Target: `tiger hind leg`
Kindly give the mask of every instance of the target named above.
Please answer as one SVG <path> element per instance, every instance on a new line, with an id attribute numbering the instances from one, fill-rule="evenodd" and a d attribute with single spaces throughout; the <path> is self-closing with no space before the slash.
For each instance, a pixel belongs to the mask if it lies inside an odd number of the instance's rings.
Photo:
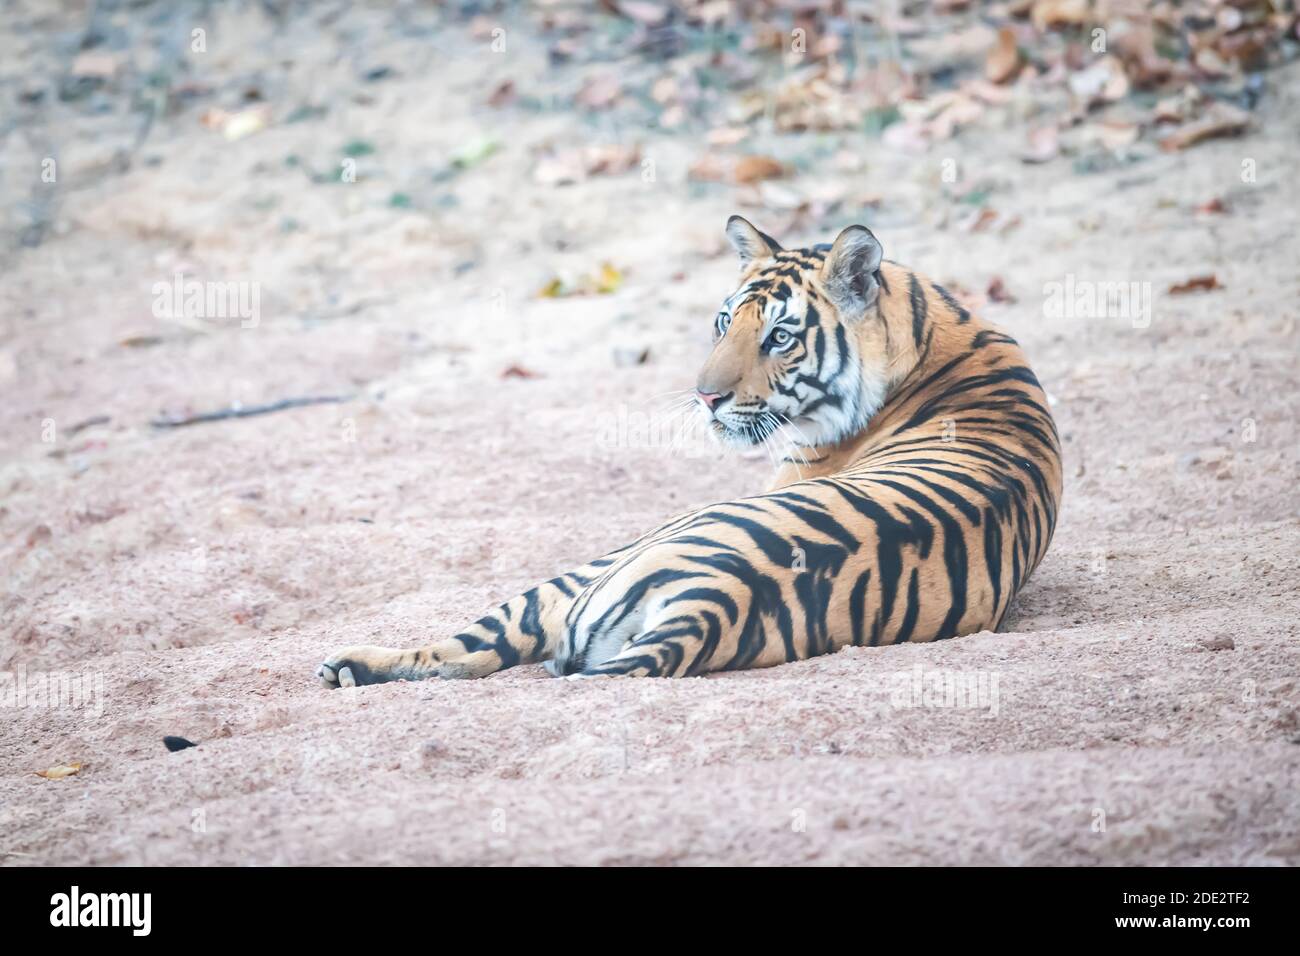
<path id="1" fill-rule="evenodd" d="M 579 677 L 604 676 L 684 677 L 730 668 L 735 662 L 743 641 L 747 608 L 720 588 L 696 579 L 670 585 L 657 593 L 643 597 L 641 608 L 626 617 L 632 623 L 629 629 L 602 629 L 599 623 L 577 651 L 568 640 L 556 653 L 557 672 Z"/>
<path id="2" fill-rule="evenodd" d="M 682 615 L 673 617 L 642 633 L 626 643 L 615 655 L 603 661 L 588 661 L 579 673 L 583 676 L 621 676 L 674 677 L 691 676 L 707 671 L 713 654 L 722 639 L 722 623 L 714 613 L 706 611 L 696 615 Z"/>
<path id="3" fill-rule="evenodd" d="M 540 585 L 502 605 L 461 632 L 421 648 L 401 649 L 364 645 L 346 647 L 329 654 L 316 670 L 317 676 L 326 687 L 337 688 L 404 680 L 479 678 L 513 666 L 550 660 L 562 635 L 565 616 L 584 589 L 612 559 L 604 558 Z"/>

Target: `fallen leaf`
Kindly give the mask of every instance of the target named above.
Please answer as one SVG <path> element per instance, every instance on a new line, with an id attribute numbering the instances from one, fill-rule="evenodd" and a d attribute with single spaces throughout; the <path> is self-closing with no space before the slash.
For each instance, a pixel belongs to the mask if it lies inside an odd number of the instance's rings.
<path id="1" fill-rule="evenodd" d="M 497 85 L 487 99 L 488 104 L 495 108 L 499 108 L 509 104 L 515 100 L 516 96 L 515 83 L 511 80 L 505 80 Z"/>
<path id="2" fill-rule="evenodd" d="M 1113 48 L 1123 61 L 1128 75 L 1134 84 L 1140 88 L 1147 89 L 1154 87 L 1168 80 L 1174 72 L 1177 65 L 1181 71 L 1181 66 L 1157 53 L 1155 29 L 1151 23 L 1140 24 L 1129 21 L 1124 28 L 1115 32 Z"/>
<path id="3" fill-rule="evenodd" d="M 656 103 L 666 106 L 677 101 L 680 97 L 680 84 L 678 78 L 672 75 L 665 75 L 657 79 L 651 86 L 651 97 Z"/>
<path id="4" fill-rule="evenodd" d="M 1193 64 L 1200 73 L 1211 79 L 1221 79 L 1230 75 L 1233 71 L 1233 67 L 1212 48 L 1207 47 L 1196 51 L 1192 60 Z"/>
<path id="5" fill-rule="evenodd" d="M 963 91 L 972 97 L 988 105 L 995 106 L 1008 105 L 1015 95 L 1014 91 L 1002 86 L 978 78 L 967 81 L 963 86 Z"/>
<path id="6" fill-rule="evenodd" d="M 79 762 L 73 762 L 68 764 L 55 766 L 48 769 L 34 772 L 37 775 L 47 779 L 54 780 L 61 779 L 78 773 L 83 768 L 83 763 Z"/>
<path id="7" fill-rule="evenodd" d="M 539 160 L 533 171 L 533 180 L 541 185 L 552 186 L 569 185 L 582 181 L 586 176 L 585 168 L 577 151 L 573 151 L 566 154 L 547 156 Z"/>
<path id="8" fill-rule="evenodd" d="M 729 146 L 737 144 L 747 138 L 750 134 L 749 129 L 743 126 L 731 126 L 712 129 L 707 135 L 707 141 L 712 146 Z"/>
<path id="9" fill-rule="evenodd" d="M 95 50 L 88 50 L 79 53 L 73 61 L 70 71 L 71 76 L 98 79 L 111 79 L 117 72 L 120 65 L 117 57 L 109 53 Z"/>
<path id="10" fill-rule="evenodd" d="M 586 147 L 581 154 L 585 171 L 589 175 L 614 174 L 629 171 L 639 164 L 641 157 L 640 146 L 607 145 Z"/>
<path id="11" fill-rule="evenodd" d="M 713 182 L 723 182 L 730 179 L 734 163 L 726 157 L 713 153 L 707 153 L 692 163 L 688 170 L 688 178 L 696 181 Z"/>
<path id="12" fill-rule="evenodd" d="M 492 137 L 479 137 L 462 146 L 452 157 L 452 164 L 455 168 L 463 170 L 473 168 L 497 152 L 500 147 L 500 142 Z"/>
<path id="13" fill-rule="evenodd" d="M 766 179 L 782 178 L 788 171 L 784 165 L 772 157 L 760 155 L 745 155 L 735 158 L 708 152 L 692 164 L 688 171 L 688 177 L 696 181 L 731 182 L 744 185 L 756 183 Z"/>
<path id="14" fill-rule="evenodd" d="M 1112 152 L 1117 152 L 1135 144 L 1140 136 L 1140 126 L 1135 123 L 1119 121 L 1103 121 L 1095 127 L 1097 138 L 1106 149 Z"/>
<path id="15" fill-rule="evenodd" d="M 990 226 L 1000 218 L 996 210 L 986 207 L 981 207 L 973 212 L 968 219 L 963 220 L 959 227 L 964 231 L 974 233 L 982 232 Z"/>
<path id="16" fill-rule="evenodd" d="M 985 65 L 985 75 L 991 83 L 1001 84 L 1009 82 L 1019 71 L 1021 63 L 1021 56 L 1016 42 L 1014 29 L 1002 26 L 998 33 L 996 44 L 989 53 Z"/>
<path id="17" fill-rule="evenodd" d="M 1002 278 L 994 276 L 989 282 L 986 293 L 990 301 L 996 303 L 1013 303 L 1017 301 L 1015 297 L 1008 291 Z"/>
<path id="18" fill-rule="evenodd" d="M 580 182 L 591 176 L 623 173 L 636 168 L 641 159 L 641 151 L 638 145 L 626 146 L 614 144 L 591 146 L 543 156 L 534 168 L 532 178 L 541 185 L 566 185 Z"/>
<path id="19" fill-rule="evenodd" d="M 575 282 L 569 282 L 558 276 L 550 280 L 537 293 L 540 298 L 559 298 L 578 295 L 612 294 L 620 288 L 624 279 L 623 273 L 609 262 L 603 262 L 596 274 L 581 277 Z"/>
<path id="20" fill-rule="evenodd" d="M 561 278 L 555 277 L 548 282 L 538 291 L 538 296 L 542 298 L 557 298 L 567 294 L 565 290 L 566 286 Z"/>
<path id="21" fill-rule="evenodd" d="M 622 82 L 616 74 L 608 73 L 589 78 L 575 95 L 575 102 L 580 105 L 592 109 L 605 109 L 610 107 L 620 98 L 622 91 Z"/>
<path id="22" fill-rule="evenodd" d="M 1035 0 L 1030 12 L 1031 19 L 1035 27 L 1041 31 L 1057 27 L 1070 27 L 1082 25 L 1088 19 L 1089 9 L 1088 0 Z"/>
<path id="23" fill-rule="evenodd" d="M 200 124 L 206 128 L 221 132 L 228 141 L 236 141 L 265 128 L 269 121 L 269 107 L 259 106 L 234 113 L 220 108 L 212 108 L 204 111 L 199 118 Z"/>
<path id="24" fill-rule="evenodd" d="M 621 0 L 615 4 L 617 12 L 638 22 L 652 27 L 661 25 L 667 21 L 670 11 L 668 7 L 642 0 Z"/>
<path id="25" fill-rule="evenodd" d="M 808 199 L 801 193 L 786 185 L 769 181 L 764 181 L 757 184 L 758 205 L 772 210 L 784 212 L 807 209 L 809 205 Z"/>
<path id="26" fill-rule="evenodd" d="M 1022 161 L 1028 163 L 1042 163 L 1047 162 L 1059 155 L 1059 132 L 1055 124 L 1032 129 L 1028 135 L 1028 147 L 1021 155 Z"/>
<path id="27" fill-rule="evenodd" d="M 1116 57 L 1107 55 L 1100 58 L 1089 66 L 1070 75 L 1068 82 L 1069 89 L 1085 109 L 1100 103 L 1114 103 L 1128 94 L 1130 86 L 1128 78 L 1121 63 Z"/>
<path id="28" fill-rule="evenodd" d="M 732 174 L 735 181 L 741 184 L 755 183 L 762 180 L 780 178 L 786 174 L 786 166 L 770 156 L 756 155 L 741 156 L 737 161 Z"/>
<path id="29" fill-rule="evenodd" d="M 500 374 L 501 379 L 508 378 L 531 379 L 543 377 L 540 374 L 526 368 L 517 364 L 512 364 L 503 370 Z"/>
<path id="30" fill-rule="evenodd" d="M 1246 111 L 1222 102 L 1215 102 L 1201 119 L 1184 125 L 1167 136 L 1160 142 L 1161 149 L 1168 151 L 1182 150 L 1205 140 L 1213 138 L 1240 135 L 1250 123 L 1250 115 Z"/>
<path id="31" fill-rule="evenodd" d="M 600 294 L 610 294 L 616 291 L 621 287 L 623 280 L 623 273 L 606 261 L 601 267 L 594 286 L 596 292 Z"/>
<path id="32" fill-rule="evenodd" d="M 269 110 L 263 106 L 251 109 L 240 111 L 229 116 L 222 125 L 222 133 L 227 141 L 236 141 L 251 135 L 265 128 L 269 120 Z"/>
<path id="33" fill-rule="evenodd" d="M 1223 288 L 1217 279 L 1217 275 L 1207 275 L 1194 277 L 1183 282 L 1171 285 L 1167 291 L 1171 294 L 1184 294 L 1195 291 L 1208 291 Z"/>

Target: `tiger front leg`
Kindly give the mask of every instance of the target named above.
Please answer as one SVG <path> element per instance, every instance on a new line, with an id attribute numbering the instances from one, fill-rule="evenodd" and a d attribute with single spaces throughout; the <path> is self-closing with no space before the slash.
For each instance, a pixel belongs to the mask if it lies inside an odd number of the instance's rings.
<path id="1" fill-rule="evenodd" d="M 342 648 L 327 656 L 315 672 L 326 687 L 337 688 L 404 680 L 479 678 L 512 666 L 550 660 L 561 637 L 565 617 L 583 588 L 587 586 L 609 559 L 602 559 L 532 589 L 502 605 L 461 632 L 421 648 L 400 649 L 363 645 Z"/>

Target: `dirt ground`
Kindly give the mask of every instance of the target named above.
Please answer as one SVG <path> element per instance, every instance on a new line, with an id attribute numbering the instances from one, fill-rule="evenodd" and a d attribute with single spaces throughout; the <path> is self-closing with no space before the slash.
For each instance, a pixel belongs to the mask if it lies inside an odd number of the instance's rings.
<path id="1" fill-rule="evenodd" d="M 68 115 L 56 128 L 8 130 L 2 162 L 7 204 L 32 194 L 49 142 L 59 143 L 60 189 L 40 244 L 15 249 L 0 274 L 0 667 L 28 687 L 0 717 L 0 862 L 7 864 L 1300 864 L 1300 543 L 1297 372 L 1300 69 L 1272 71 L 1250 132 L 1088 173 L 1019 161 L 1010 129 L 983 129 L 915 156 L 850 133 L 759 138 L 761 149 L 799 163 L 791 190 L 839 190 L 835 207 L 794 218 L 777 198 L 687 180 L 699 140 L 569 111 L 483 108 L 485 94 L 507 78 L 541 100 L 574 83 L 519 26 L 513 55 L 495 58 L 465 29 L 394 38 L 371 10 L 274 29 L 254 7 L 221 14 L 195 76 L 258 77 L 281 119 L 299 101 L 329 109 L 231 140 L 187 114 L 157 120 L 142 143 L 121 115 Z M 528 666 L 473 682 L 401 683 L 328 692 L 312 674 L 329 649 L 362 642 L 408 647 L 457 629 L 496 603 L 687 508 L 762 489 L 767 461 L 718 453 L 660 427 L 665 394 L 692 386 L 714 313 L 736 273 L 721 227 L 738 210 L 788 244 L 824 241 L 855 220 L 872 227 L 890 258 L 979 296 L 996 276 L 1015 299 L 980 309 L 1020 339 L 1050 395 L 1066 452 L 1065 500 L 1055 540 L 1004 630 L 933 645 L 858 649 L 769 670 L 682 680 L 563 681 Z M 158 319 L 155 286 L 178 275 L 259 283 L 260 318 Z M 1067 279 L 1151 283 L 1151 322 L 1047 316 L 1044 286 Z M 547 146 L 636 141 L 654 165 L 558 187 L 533 175 Z M 970 231 L 940 164 L 949 156 L 1013 228 Z M 55 30 L 33 26 L 0 36 L 1 82 L 12 91 L 21 63 L 47 62 Z M 311 396 L 343 401 L 176 428 L 152 427 L 155 418 Z M 997 693 L 975 708 L 902 692 L 937 675 L 973 675 Z M 608 262 L 620 278 L 606 295 L 540 296 L 556 276 L 575 286 Z M 85 677 L 83 706 L 50 706 L 33 691 L 52 675 Z M 1169 286 L 1212 273 L 1223 288 L 1171 296 Z M 314 181 L 355 152 L 357 182 Z M 170 754 L 162 736 L 183 735 L 200 746 Z M 35 772 L 73 762 L 81 771 L 57 780 Z M 384 79 L 359 85 L 357 73 L 383 65 Z"/>

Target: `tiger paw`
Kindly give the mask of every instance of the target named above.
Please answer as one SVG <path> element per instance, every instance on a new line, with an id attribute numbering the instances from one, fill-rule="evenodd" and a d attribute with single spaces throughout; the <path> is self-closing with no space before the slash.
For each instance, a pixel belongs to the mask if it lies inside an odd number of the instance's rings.
<path id="1" fill-rule="evenodd" d="M 352 687 L 386 682 L 397 679 L 398 675 L 394 674 L 392 668 L 397 652 L 383 648 L 371 646 L 355 646 L 342 649 L 328 656 L 317 668 L 316 675 L 327 688 Z"/>

